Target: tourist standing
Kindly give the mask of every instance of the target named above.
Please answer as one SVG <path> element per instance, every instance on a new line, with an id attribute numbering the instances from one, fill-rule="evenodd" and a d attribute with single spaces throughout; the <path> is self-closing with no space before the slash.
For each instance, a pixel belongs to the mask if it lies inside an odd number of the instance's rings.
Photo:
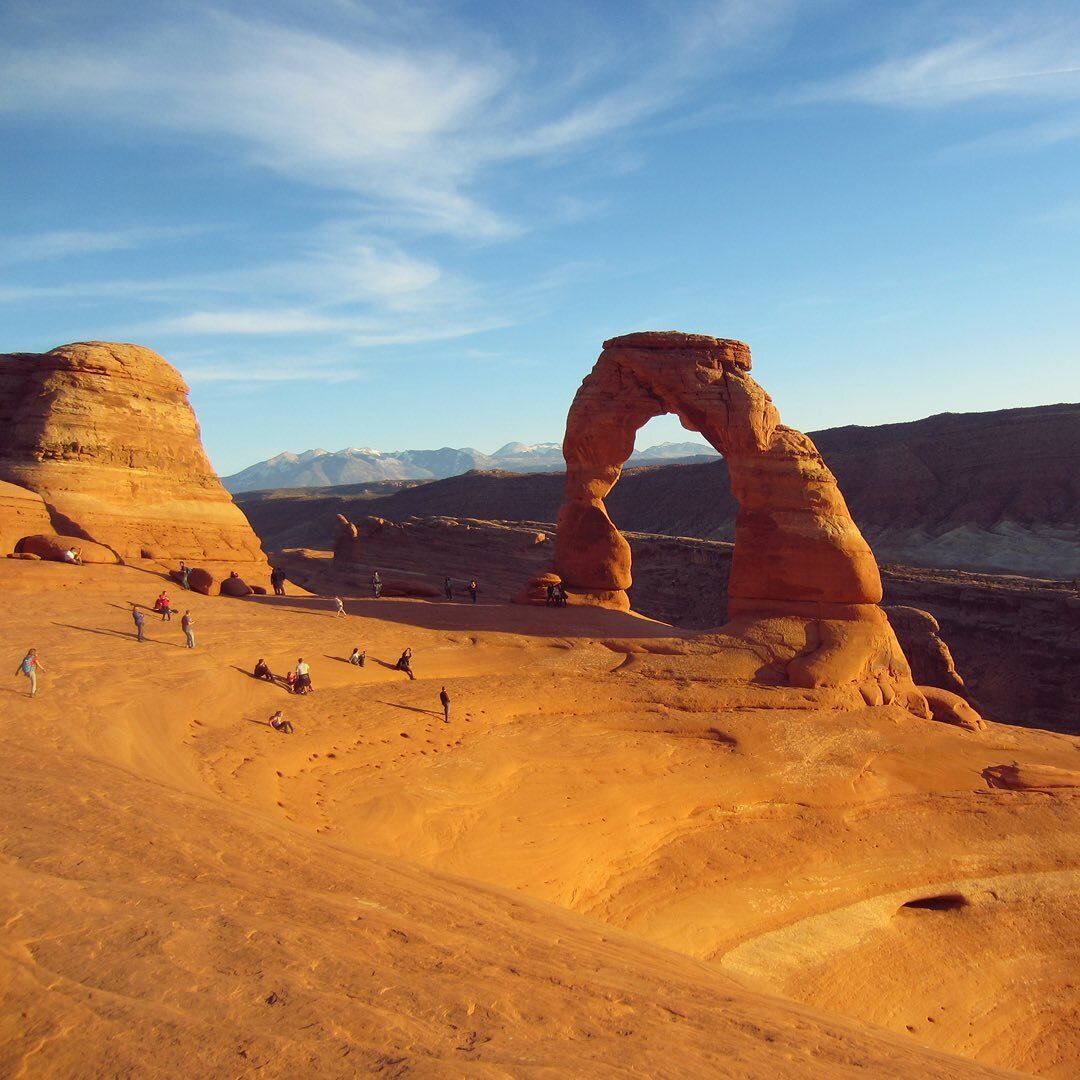
<path id="1" fill-rule="evenodd" d="M 382 581 L 378 571 L 374 570 L 371 577 L 371 584 L 374 598 L 378 598 L 381 596 L 382 586 Z"/>
<path id="2" fill-rule="evenodd" d="M 179 568 L 180 582 L 181 588 L 186 591 L 190 591 L 189 577 L 190 571 L 185 562 L 182 561 Z"/>
<path id="3" fill-rule="evenodd" d="M 186 638 L 188 648 L 192 650 L 195 646 L 191 615 L 190 611 L 185 611 L 182 618 L 181 625 Z"/>
<path id="4" fill-rule="evenodd" d="M 144 630 L 144 617 L 142 613 L 136 605 L 132 603 L 132 616 L 137 635 L 137 640 L 141 642 L 145 641 Z"/>
<path id="5" fill-rule="evenodd" d="M 299 694 L 305 694 L 313 692 L 310 675 L 310 667 L 301 656 L 298 660 L 295 671 L 296 679 L 296 683 L 295 692 Z"/>
<path id="6" fill-rule="evenodd" d="M 439 698 L 443 708 L 444 714 L 444 722 L 449 723 L 450 721 L 450 697 L 444 685 L 440 692 Z"/>
<path id="7" fill-rule="evenodd" d="M 468 588 L 473 605 L 477 602 L 478 587 L 476 580 L 471 579 Z"/>
<path id="8" fill-rule="evenodd" d="M 444 580 L 444 592 L 446 600 L 452 600 L 452 583 L 451 579 L 448 575 Z"/>
<path id="9" fill-rule="evenodd" d="M 29 679 L 30 687 L 29 696 L 32 698 L 36 696 L 37 688 L 37 673 L 46 671 L 38 658 L 36 648 L 30 648 L 17 669 L 16 675 L 21 673 Z"/>
<path id="10" fill-rule="evenodd" d="M 335 611 L 335 616 L 346 616 L 347 614 L 344 607 L 342 599 L 339 597 L 334 597 Z"/>

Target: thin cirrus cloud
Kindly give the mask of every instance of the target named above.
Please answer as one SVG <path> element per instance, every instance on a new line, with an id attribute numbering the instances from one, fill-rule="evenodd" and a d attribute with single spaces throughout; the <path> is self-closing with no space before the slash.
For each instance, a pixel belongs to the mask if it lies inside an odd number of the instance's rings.
<path id="1" fill-rule="evenodd" d="M 1061 23 L 1050 30 L 1041 18 L 1031 24 L 1016 23 L 952 38 L 900 56 L 892 57 L 832 80 L 805 87 L 798 96 L 804 102 L 848 101 L 872 105 L 915 108 L 938 108 L 991 98 L 1080 101 L 1080 18 Z"/>
<path id="2" fill-rule="evenodd" d="M 184 239 L 207 230 L 196 226 L 176 227 L 131 227 L 113 230 L 53 230 L 42 233 L 0 238 L 0 265 L 9 265 L 46 260 L 69 259 L 96 254 L 138 249 L 151 244 L 177 239 Z"/>
<path id="3" fill-rule="evenodd" d="M 790 17 L 791 0 L 752 4 L 742 0 L 685 5 L 697 17 L 660 21 L 647 49 L 628 57 L 600 36 L 618 39 L 620 27 L 609 22 L 596 29 L 596 41 L 562 43 L 565 54 L 539 61 L 522 43 L 471 32 L 433 16 L 429 30 L 404 42 L 369 23 L 362 35 L 340 37 L 208 8 L 172 21 L 151 20 L 86 48 L 86 42 L 55 40 L 34 47 L 0 46 L 0 64 L 7 72 L 0 110 L 82 116 L 109 129 L 150 130 L 206 140 L 219 152 L 306 184 L 360 195 L 378 212 L 398 213 L 397 226 L 482 240 L 512 239 L 523 226 L 487 203 L 477 190 L 486 172 L 497 164 L 580 150 L 668 109 L 715 58 L 690 63 L 679 34 L 692 21 L 699 43 L 717 34 L 742 42 Z"/>
<path id="4" fill-rule="evenodd" d="M 156 334 L 184 335 L 239 336 L 335 335 L 350 345 L 361 347 L 426 343 L 460 338 L 509 325 L 506 318 L 489 317 L 465 322 L 460 320 L 434 322 L 419 320 L 409 323 L 383 321 L 368 316 L 336 316 L 305 309 L 236 309 L 212 311 L 199 311 L 141 326 L 139 330 Z"/>

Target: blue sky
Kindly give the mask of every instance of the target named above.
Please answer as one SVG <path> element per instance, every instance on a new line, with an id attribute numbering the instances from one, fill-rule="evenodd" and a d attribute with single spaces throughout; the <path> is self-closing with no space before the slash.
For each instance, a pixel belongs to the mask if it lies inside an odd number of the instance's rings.
<path id="1" fill-rule="evenodd" d="M 678 329 L 749 341 L 757 380 L 770 391 L 786 422 L 803 430 L 1080 399 L 1080 5 L 1069 2 L 783 0 L 375 3 L 347 0 L 232 2 L 5 0 L 0 18 L 0 351 L 41 351 L 77 339 L 133 341 L 162 352 L 188 379 L 209 457 L 223 475 L 287 449 L 478 447 L 561 439 L 568 405 L 607 337 L 643 329 Z M 638 445 L 687 438 L 669 417 L 649 424 Z"/>

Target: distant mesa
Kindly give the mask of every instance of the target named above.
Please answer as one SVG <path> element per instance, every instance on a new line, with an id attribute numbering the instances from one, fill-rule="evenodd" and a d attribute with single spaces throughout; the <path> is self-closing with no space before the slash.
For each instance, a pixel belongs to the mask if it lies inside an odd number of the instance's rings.
<path id="1" fill-rule="evenodd" d="M 197 422 L 188 400 L 188 388 L 174 368 L 152 350 L 129 344 L 89 342 L 62 346 L 43 354 L 17 353 L 0 355 L 0 539 L 10 551 L 24 535 L 54 534 L 104 546 L 125 561 L 145 559 L 267 564 L 258 539 L 216 476 L 203 449 Z"/>

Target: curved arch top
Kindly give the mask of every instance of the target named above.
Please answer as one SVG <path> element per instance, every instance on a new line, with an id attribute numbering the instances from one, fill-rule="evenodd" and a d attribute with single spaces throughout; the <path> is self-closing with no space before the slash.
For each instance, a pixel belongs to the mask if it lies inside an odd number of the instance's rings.
<path id="1" fill-rule="evenodd" d="M 881 599 L 880 575 L 872 552 L 852 520 L 834 478 L 808 436 L 783 425 L 769 395 L 752 379 L 750 347 L 741 341 L 675 332 L 640 332 L 608 340 L 591 373 L 584 380 L 569 410 L 563 448 L 567 472 L 556 543 L 555 567 L 570 594 L 578 601 L 629 610 L 625 589 L 632 584 L 630 548 L 608 516 L 604 502 L 633 450 L 635 433 L 652 417 L 672 412 L 686 429 L 701 433 L 726 459 L 739 509 L 729 591 L 730 615 L 786 614 L 830 618 L 852 618 Z"/>

